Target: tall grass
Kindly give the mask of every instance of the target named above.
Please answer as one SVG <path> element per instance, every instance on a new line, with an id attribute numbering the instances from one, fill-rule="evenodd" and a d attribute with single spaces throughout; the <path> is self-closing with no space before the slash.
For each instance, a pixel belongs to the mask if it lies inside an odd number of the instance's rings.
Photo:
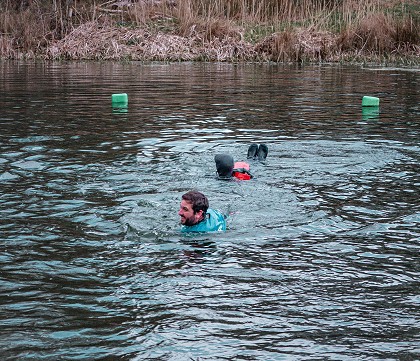
<path id="1" fill-rule="evenodd" d="M 60 58 L 135 58 L 147 60 L 151 58 L 162 59 L 223 60 L 306 61 L 339 60 L 348 57 L 382 57 L 395 54 L 415 59 L 420 56 L 420 4 L 416 0 L 210 0 L 25 0 L 0 0 L 0 57 L 7 58 L 29 57 Z M 177 49 L 176 43 L 183 44 L 181 48 L 190 55 L 183 55 Z M 170 46 L 168 42 L 172 41 L 175 46 Z M 154 57 L 152 47 L 157 52 Z M 221 55 L 224 50 L 226 56 Z"/>

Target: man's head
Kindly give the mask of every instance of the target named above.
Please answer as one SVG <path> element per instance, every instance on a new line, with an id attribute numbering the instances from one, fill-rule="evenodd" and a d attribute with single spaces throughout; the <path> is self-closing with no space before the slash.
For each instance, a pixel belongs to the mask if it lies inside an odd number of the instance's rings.
<path id="1" fill-rule="evenodd" d="M 232 156 L 227 154 L 216 154 L 215 158 L 216 168 L 218 175 L 220 179 L 229 179 L 232 177 L 232 173 L 234 166 L 234 160 Z"/>
<path id="2" fill-rule="evenodd" d="M 180 208 L 178 214 L 181 218 L 181 224 L 188 226 L 194 225 L 203 220 L 206 214 L 209 205 L 207 197 L 203 194 L 199 192 L 195 191 L 191 191 L 184 194 L 181 201 Z"/>

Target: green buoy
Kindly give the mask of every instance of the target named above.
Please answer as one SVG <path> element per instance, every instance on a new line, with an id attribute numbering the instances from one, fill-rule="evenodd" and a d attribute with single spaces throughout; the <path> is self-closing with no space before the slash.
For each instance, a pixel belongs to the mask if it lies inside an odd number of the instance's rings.
<path id="1" fill-rule="evenodd" d="M 118 107 L 123 106 L 128 104 L 128 97 L 126 93 L 122 93 L 118 94 L 112 94 L 112 105 Z"/>
<path id="2" fill-rule="evenodd" d="M 378 107 L 379 105 L 379 98 L 370 96 L 364 96 L 362 99 L 362 106 L 365 107 Z"/>

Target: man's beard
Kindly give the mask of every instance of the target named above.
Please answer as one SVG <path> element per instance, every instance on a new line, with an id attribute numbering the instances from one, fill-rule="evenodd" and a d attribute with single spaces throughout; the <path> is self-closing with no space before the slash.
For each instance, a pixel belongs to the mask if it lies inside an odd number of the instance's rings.
<path id="1" fill-rule="evenodd" d="M 185 222 L 184 223 L 180 222 L 185 226 L 194 226 L 192 225 L 196 224 L 193 219 L 189 219 L 185 218 Z"/>

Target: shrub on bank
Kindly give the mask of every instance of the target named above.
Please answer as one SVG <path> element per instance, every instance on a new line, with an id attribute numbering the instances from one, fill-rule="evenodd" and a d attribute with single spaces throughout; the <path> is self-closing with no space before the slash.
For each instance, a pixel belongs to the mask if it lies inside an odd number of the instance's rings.
<path id="1" fill-rule="evenodd" d="M 0 3 L 0 57 L 9 59 L 28 58 L 40 58 L 49 60 L 68 59 L 120 60 L 199 61 L 264 61 L 287 62 L 351 61 L 402 62 L 418 64 L 420 56 L 420 30 L 419 5 L 415 0 L 402 2 L 390 0 L 381 9 L 375 1 L 347 0 L 334 1 L 306 0 L 299 2 L 288 0 L 261 0 L 257 2 L 250 0 L 154 0 L 92 1 L 77 2 L 72 0 L 7 0 Z"/>

